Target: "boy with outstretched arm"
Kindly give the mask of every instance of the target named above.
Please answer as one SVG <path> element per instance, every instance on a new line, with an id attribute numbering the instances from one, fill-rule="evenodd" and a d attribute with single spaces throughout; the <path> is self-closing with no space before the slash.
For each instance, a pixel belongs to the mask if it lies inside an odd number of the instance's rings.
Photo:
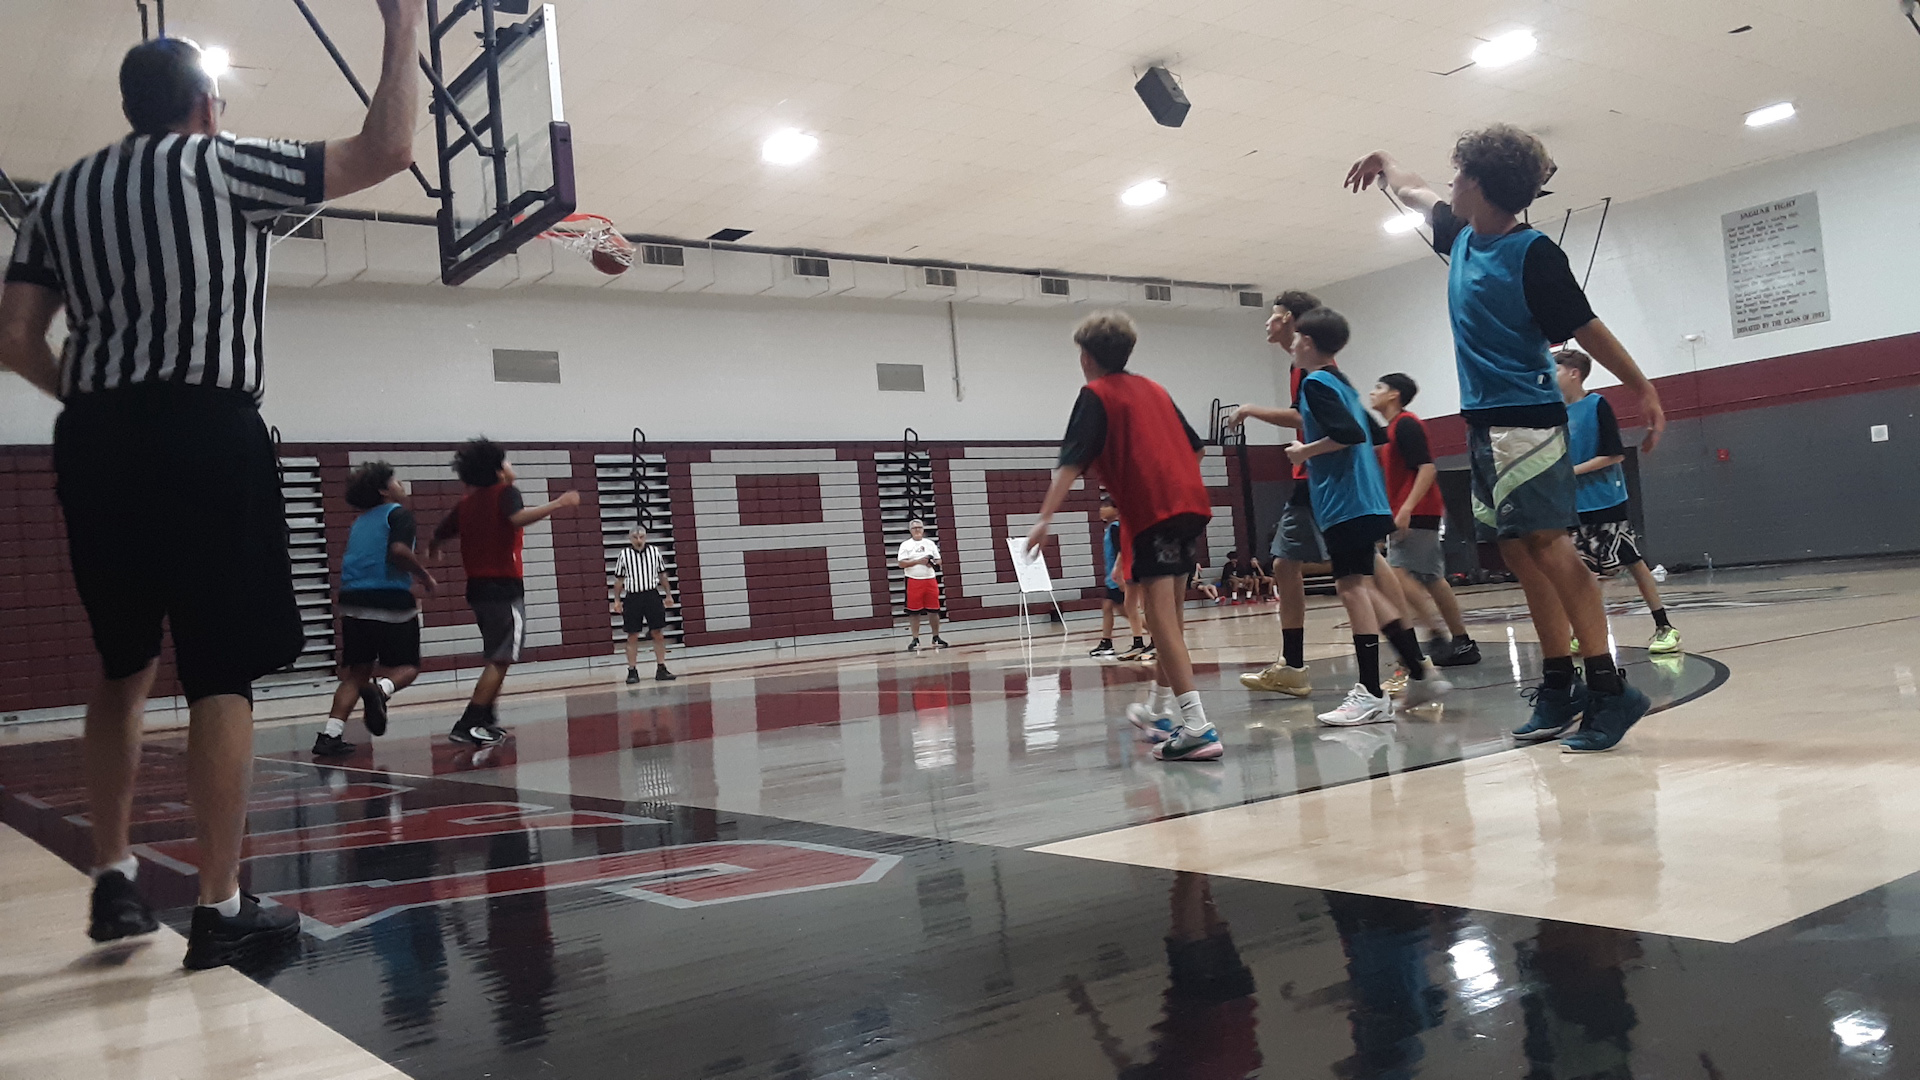
<path id="1" fill-rule="evenodd" d="M 1609 578 L 1625 567 L 1635 581 L 1656 627 L 1646 650 L 1652 655 L 1679 653 L 1682 639 L 1669 620 L 1659 589 L 1638 548 L 1638 538 L 1630 524 L 1628 495 L 1622 463 L 1626 454 L 1615 413 L 1602 395 L 1588 392 L 1584 385 L 1593 360 L 1580 350 L 1564 349 L 1555 354 L 1559 386 L 1568 405 L 1570 450 L 1577 482 L 1576 502 L 1580 523 L 1573 536 L 1581 559 L 1594 574 Z"/>
<path id="2" fill-rule="evenodd" d="M 1211 515 L 1211 501 L 1200 472 L 1201 442 L 1161 385 L 1125 370 L 1138 337 L 1130 318 L 1116 312 L 1093 315 L 1080 324 L 1074 335 L 1085 385 L 1076 402 L 1052 481 L 1025 547 L 1030 556 L 1047 540 L 1052 519 L 1081 475 L 1091 472 L 1104 484 L 1118 510 L 1123 548 L 1130 556 L 1130 577 L 1142 593 L 1146 623 L 1157 650 L 1155 682 L 1146 705 L 1129 708 L 1130 720 L 1155 742 L 1154 757 L 1164 761 L 1200 761 L 1220 759 L 1224 750 L 1195 689 L 1183 627 L 1184 589 L 1197 563 L 1198 545 Z"/>
<path id="3" fill-rule="evenodd" d="M 406 489 L 387 462 L 379 461 L 362 464 L 348 478 L 346 502 L 362 511 L 352 526 L 342 563 L 338 610 L 341 617 L 340 679 L 326 725 L 317 735 L 311 752 L 320 757 L 348 756 L 356 747 L 342 737 L 356 699 L 363 704 L 363 721 L 370 736 L 382 736 L 387 728 L 387 704 L 392 695 L 410 685 L 420 672 L 420 613 L 411 588 L 416 579 L 430 596 L 438 583 L 414 555 L 418 524 L 405 502 Z M 375 677 L 376 667 L 386 670 L 385 676 Z"/>
<path id="4" fill-rule="evenodd" d="M 1523 741 L 1562 737 L 1565 752 L 1611 751 L 1651 706 L 1646 696 L 1627 684 L 1610 654 L 1600 590 L 1576 552 L 1570 532 L 1578 523 L 1573 465 L 1568 453 L 1567 412 L 1555 379 L 1550 343 L 1572 339 L 1638 397 L 1648 432 L 1641 449 L 1651 451 L 1666 423 L 1656 389 L 1590 306 L 1560 247 L 1519 219 L 1555 169 L 1541 142 L 1508 124 L 1463 134 L 1452 152 L 1456 172 L 1448 201 L 1383 150 L 1369 155 L 1350 168 L 1346 187 L 1359 193 L 1379 181 L 1404 205 L 1424 215 L 1433 228 L 1433 249 L 1450 257 L 1449 304 L 1474 493 L 1474 514 L 1483 536 L 1498 540 L 1503 559 L 1522 585 L 1542 652 L 1544 673 L 1531 719 L 1513 733 Z M 1583 646 L 1585 683 L 1577 682 L 1569 642 L 1576 636 Z"/>
<path id="5" fill-rule="evenodd" d="M 1386 558 L 1391 569 L 1401 577 L 1408 616 L 1425 622 L 1431 635 L 1427 651 L 1433 664 L 1444 667 L 1476 664 L 1481 660 L 1479 649 L 1466 630 L 1458 602 L 1448 582 L 1440 534 L 1445 509 L 1437 482 L 1437 471 L 1423 421 L 1407 408 L 1419 391 L 1416 381 L 1401 372 L 1384 375 L 1371 390 L 1369 404 L 1386 423 L 1388 439 L 1378 450 L 1394 516 L 1395 532 L 1389 537 Z"/>
<path id="6" fill-rule="evenodd" d="M 449 542 L 458 539 L 467 582 L 466 595 L 482 637 L 483 668 L 466 709 L 448 736 L 452 741 L 485 747 L 504 743 L 505 736 L 493 709 L 509 667 L 518 660 L 525 641 L 523 530 L 562 509 L 579 505 L 580 495 L 572 490 L 541 506 L 527 507 L 514 482 L 516 476 L 503 447 L 481 436 L 464 444 L 451 464 L 468 491 L 459 504 L 441 520 L 429 545 L 429 555 L 436 558 Z"/>
<path id="7" fill-rule="evenodd" d="M 1440 700 L 1452 687 L 1426 668 L 1413 628 L 1402 621 L 1390 593 L 1376 587 L 1373 577 L 1381 565 L 1376 546 L 1395 529 L 1376 453 L 1372 450 L 1370 421 L 1357 392 L 1332 363 L 1351 335 L 1346 319 L 1323 306 L 1300 317 L 1292 350 L 1295 367 L 1305 373 L 1295 407 L 1302 419 L 1301 438 L 1285 448 L 1290 461 L 1307 464 L 1314 507 L 1327 548 L 1336 590 L 1351 624 L 1359 679 L 1340 706 L 1318 717 L 1328 726 L 1350 726 L 1391 720 L 1394 706 L 1381 685 L 1379 647 L 1384 636 L 1409 674 L 1401 706 L 1411 710 Z"/>

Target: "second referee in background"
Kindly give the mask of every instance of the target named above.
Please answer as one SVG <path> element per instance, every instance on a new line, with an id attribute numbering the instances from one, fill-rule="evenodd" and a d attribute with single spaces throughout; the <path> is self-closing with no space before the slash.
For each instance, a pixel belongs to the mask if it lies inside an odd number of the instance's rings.
<path id="1" fill-rule="evenodd" d="M 677 677 L 666 668 L 666 607 L 677 606 L 661 552 L 648 542 L 648 534 L 644 528 L 635 528 L 630 535 L 630 546 L 622 550 L 615 565 L 616 588 L 614 612 L 623 616 L 623 628 L 626 634 L 627 684 L 641 682 L 637 669 L 638 643 L 641 632 L 650 632 L 656 661 L 655 681 L 674 681 Z"/>

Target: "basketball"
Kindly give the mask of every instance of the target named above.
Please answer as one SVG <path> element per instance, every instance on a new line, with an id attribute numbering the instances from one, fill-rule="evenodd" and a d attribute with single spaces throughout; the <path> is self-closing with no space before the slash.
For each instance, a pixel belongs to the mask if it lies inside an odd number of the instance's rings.
<path id="1" fill-rule="evenodd" d="M 593 266 L 602 273 L 611 276 L 616 276 L 625 272 L 630 267 L 630 260 L 623 260 L 612 252 L 596 249 L 591 252 L 590 260 Z"/>

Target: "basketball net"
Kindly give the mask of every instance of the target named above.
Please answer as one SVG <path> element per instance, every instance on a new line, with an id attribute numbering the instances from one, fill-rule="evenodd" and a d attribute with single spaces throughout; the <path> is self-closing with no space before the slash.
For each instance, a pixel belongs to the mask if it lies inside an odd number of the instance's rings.
<path id="1" fill-rule="evenodd" d="M 540 235 L 563 246 L 583 258 L 593 259 L 597 252 L 625 267 L 633 265 L 634 249 L 620 234 L 609 218 L 597 214 L 577 213 L 568 216 Z"/>

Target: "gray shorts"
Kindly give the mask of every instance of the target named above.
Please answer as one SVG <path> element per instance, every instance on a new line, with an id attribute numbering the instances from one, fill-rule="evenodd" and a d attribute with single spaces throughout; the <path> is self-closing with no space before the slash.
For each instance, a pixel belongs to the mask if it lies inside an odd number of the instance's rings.
<path id="1" fill-rule="evenodd" d="M 1444 577 L 1446 571 L 1444 554 L 1438 529 L 1411 528 L 1390 537 L 1387 544 L 1387 559 L 1390 566 L 1406 572 L 1421 584 L 1429 584 Z"/>
<path id="2" fill-rule="evenodd" d="M 518 661 L 525 641 L 525 609 L 523 597 L 509 600 L 469 600 L 482 638 L 482 657 L 485 662 L 510 664 Z"/>
<path id="3" fill-rule="evenodd" d="M 1324 541 L 1314 516 L 1310 503 L 1295 504 L 1290 501 L 1281 511 L 1280 521 L 1271 548 L 1272 557 L 1302 563 L 1322 563 L 1328 561 Z"/>

